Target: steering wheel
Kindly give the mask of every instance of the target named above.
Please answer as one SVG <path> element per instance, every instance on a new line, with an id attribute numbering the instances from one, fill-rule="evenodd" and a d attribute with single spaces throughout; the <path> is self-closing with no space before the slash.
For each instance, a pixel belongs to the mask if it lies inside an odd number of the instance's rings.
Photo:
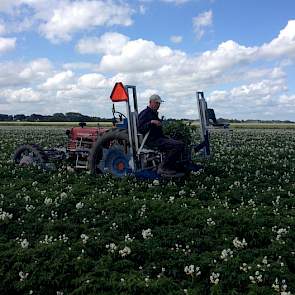
<path id="1" fill-rule="evenodd" d="M 114 111 L 116 112 L 113 112 L 113 122 L 115 123 L 123 121 L 123 118 L 127 119 L 126 115 L 125 115 L 122 113 L 118 111 Z"/>

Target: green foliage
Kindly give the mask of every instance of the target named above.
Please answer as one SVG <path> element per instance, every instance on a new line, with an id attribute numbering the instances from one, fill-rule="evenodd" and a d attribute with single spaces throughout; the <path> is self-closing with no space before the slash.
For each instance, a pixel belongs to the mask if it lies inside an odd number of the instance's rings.
<path id="1" fill-rule="evenodd" d="M 180 140 L 187 144 L 191 144 L 192 143 L 193 133 L 194 132 L 196 131 L 196 127 L 191 125 L 190 123 L 186 123 L 180 120 L 178 121 L 164 121 L 163 126 L 164 133 L 174 139 Z"/>
<path id="2" fill-rule="evenodd" d="M 43 146 L 65 144 L 66 140 L 63 129 L 53 128 L 7 128 L 0 128 L 1 141 L 0 146 L 0 294 L 189 294 L 230 294 L 235 295 L 295 293 L 294 275 L 295 271 L 295 211 L 294 207 L 295 187 L 295 138 L 294 130 L 235 130 L 230 139 L 223 131 L 212 133 L 211 139 L 213 156 L 206 164 L 204 172 L 192 174 L 182 181 L 139 181 L 131 177 L 116 179 L 108 175 L 93 177 L 86 172 L 70 173 L 62 165 L 57 172 L 45 172 L 33 167 L 16 167 L 10 160 L 10 155 L 20 142 L 35 142 Z M 187 273 L 188 267 L 193 267 L 193 272 Z"/>

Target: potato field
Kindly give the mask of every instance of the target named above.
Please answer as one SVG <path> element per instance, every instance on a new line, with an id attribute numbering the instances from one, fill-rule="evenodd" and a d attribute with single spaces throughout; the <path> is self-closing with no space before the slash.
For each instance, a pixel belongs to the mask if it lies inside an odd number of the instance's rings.
<path id="1" fill-rule="evenodd" d="M 36 143 L 43 147 L 66 145 L 67 138 L 63 127 L 1 126 L 0 134 L 0 294 L 54 294 L 58 295 L 79 294 L 203 294 L 279 294 L 284 295 L 295 294 L 295 129 L 234 129 L 232 135 L 222 131 L 214 131 L 211 136 L 212 157 L 206 160 L 196 159 L 204 164 L 204 171 L 193 173 L 184 179 L 144 181 L 129 177 L 117 179 L 109 175 L 95 177 L 86 172 L 72 172 L 63 164 L 54 172 L 46 172 L 34 167 L 16 167 L 10 158 L 15 148 L 22 143 Z"/>

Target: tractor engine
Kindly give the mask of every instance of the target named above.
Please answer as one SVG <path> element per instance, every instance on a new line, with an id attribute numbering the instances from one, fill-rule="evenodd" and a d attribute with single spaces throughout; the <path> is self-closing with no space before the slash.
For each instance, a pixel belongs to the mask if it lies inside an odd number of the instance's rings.
<path id="1" fill-rule="evenodd" d="M 106 132 L 109 128 L 95 127 L 85 127 L 87 123 L 81 122 L 79 127 L 74 127 L 66 131 L 67 136 L 68 134 L 69 140 L 67 145 L 67 149 L 68 159 L 73 163 L 75 168 L 82 168 L 87 169 L 88 161 L 88 156 L 91 149 L 94 144 L 100 136 Z"/>

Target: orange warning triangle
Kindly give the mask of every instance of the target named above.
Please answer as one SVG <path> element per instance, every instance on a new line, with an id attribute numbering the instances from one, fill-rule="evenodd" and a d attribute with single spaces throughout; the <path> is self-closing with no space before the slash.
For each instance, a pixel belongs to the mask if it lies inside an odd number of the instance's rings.
<path id="1" fill-rule="evenodd" d="M 122 82 L 117 82 L 114 87 L 113 89 L 110 97 L 113 102 L 129 101 L 128 100 L 128 94 Z"/>

